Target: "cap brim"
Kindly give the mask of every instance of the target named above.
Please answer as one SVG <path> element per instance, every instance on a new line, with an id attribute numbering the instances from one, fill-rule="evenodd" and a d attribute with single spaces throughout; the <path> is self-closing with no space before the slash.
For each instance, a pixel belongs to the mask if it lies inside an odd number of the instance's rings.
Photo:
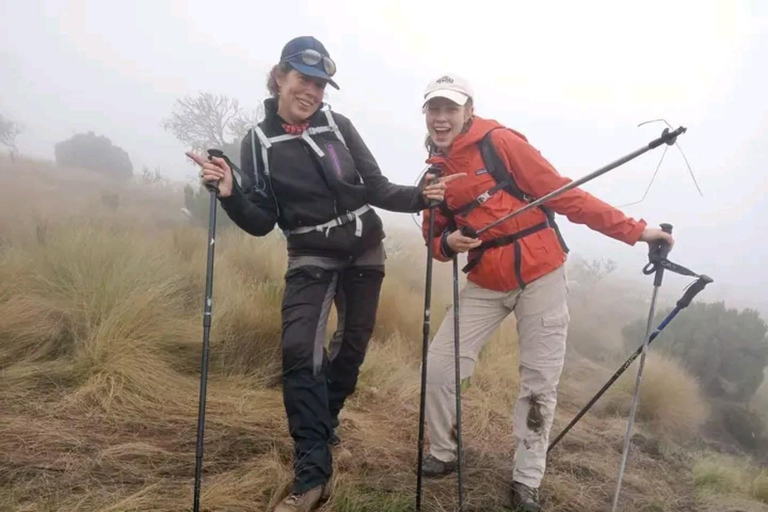
<path id="1" fill-rule="evenodd" d="M 331 85 L 338 90 L 339 86 L 335 82 L 328 74 L 316 68 L 309 66 L 305 64 L 288 61 L 291 66 L 297 71 L 302 74 L 322 79 L 326 81 Z"/>
<path id="2" fill-rule="evenodd" d="M 438 97 L 446 98 L 463 107 L 467 103 L 469 96 L 459 92 L 446 89 L 440 89 L 442 90 L 437 90 L 430 93 L 425 97 L 423 105 L 424 105 L 432 99 Z"/>

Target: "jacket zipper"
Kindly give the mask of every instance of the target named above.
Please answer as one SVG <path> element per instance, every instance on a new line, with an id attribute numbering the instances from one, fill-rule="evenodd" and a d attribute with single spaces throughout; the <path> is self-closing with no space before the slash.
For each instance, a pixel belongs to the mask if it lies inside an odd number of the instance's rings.
<path id="1" fill-rule="evenodd" d="M 326 148 L 331 155 L 331 159 L 334 165 L 334 169 L 336 172 L 338 177 L 341 178 L 342 173 L 339 160 L 335 149 L 332 144 L 326 142 Z"/>
<path id="2" fill-rule="evenodd" d="M 269 183 L 270 192 L 273 198 L 275 205 L 278 218 L 280 217 L 280 209 L 277 198 L 274 192 L 274 190 L 272 184 L 271 174 L 270 172 L 267 176 Z"/>
<path id="3" fill-rule="evenodd" d="M 326 143 L 326 149 L 330 155 L 338 179 L 341 180 L 342 173 L 338 156 L 332 144 Z M 337 205 L 337 200 L 338 199 L 334 198 L 334 212 L 337 217 L 339 216 Z"/>

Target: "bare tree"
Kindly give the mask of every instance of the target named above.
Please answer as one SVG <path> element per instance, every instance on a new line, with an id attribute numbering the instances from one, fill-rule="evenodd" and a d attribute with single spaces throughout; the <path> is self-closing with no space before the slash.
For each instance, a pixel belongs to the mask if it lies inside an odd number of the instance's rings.
<path id="1" fill-rule="evenodd" d="M 264 109 L 262 104 L 260 104 L 257 109 L 251 110 L 244 110 L 234 119 L 230 125 L 230 129 L 237 143 L 247 133 L 250 128 L 260 122 L 264 114 Z"/>
<path id="2" fill-rule="evenodd" d="M 22 126 L 18 123 L 7 118 L 0 113 L 0 143 L 9 149 L 12 157 L 16 155 L 17 149 L 15 140 L 18 134 L 22 132 Z"/>
<path id="3" fill-rule="evenodd" d="M 180 141 L 197 152 L 213 147 L 222 148 L 242 137 L 250 126 L 258 121 L 260 111 L 253 111 L 242 108 L 237 100 L 224 95 L 218 95 L 208 92 L 201 92 L 194 96 L 186 96 L 176 101 L 170 116 L 162 121 L 162 125 L 164 129 L 170 132 Z"/>
<path id="4" fill-rule="evenodd" d="M 159 167 L 155 167 L 154 171 L 151 171 L 147 166 L 143 166 L 141 175 L 143 183 L 149 185 L 160 183 L 163 179 L 163 177 Z"/>
<path id="5" fill-rule="evenodd" d="M 587 293 L 593 291 L 597 284 L 609 274 L 617 269 L 617 262 L 607 258 L 588 261 L 582 258 L 574 258 L 573 271 L 574 280 L 578 282 Z"/>

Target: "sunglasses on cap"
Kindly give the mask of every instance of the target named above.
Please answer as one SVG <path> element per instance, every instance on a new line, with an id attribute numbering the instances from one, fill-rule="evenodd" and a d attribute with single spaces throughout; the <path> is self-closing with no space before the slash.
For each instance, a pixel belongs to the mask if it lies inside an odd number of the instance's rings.
<path id="1" fill-rule="evenodd" d="M 306 49 L 287 56 L 280 61 L 282 62 L 289 61 L 298 56 L 300 57 L 303 63 L 309 66 L 315 66 L 322 61 L 324 69 L 328 76 L 331 77 L 336 73 L 336 66 L 333 60 L 329 57 L 323 55 L 315 49 Z"/>

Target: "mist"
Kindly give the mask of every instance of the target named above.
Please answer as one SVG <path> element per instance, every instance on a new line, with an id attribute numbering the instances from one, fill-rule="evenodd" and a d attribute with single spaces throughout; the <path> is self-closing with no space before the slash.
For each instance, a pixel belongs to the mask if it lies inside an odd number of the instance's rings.
<path id="1" fill-rule="evenodd" d="M 702 191 L 700 196 L 677 148 L 670 148 L 645 200 L 622 210 L 651 224 L 673 223 L 677 242 L 670 259 L 716 279 L 700 299 L 727 301 L 728 306 L 756 308 L 768 314 L 768 274 L 762 265 L 768 258 L 765 242 L 768 134 L 768 5 L 756 2 L 644 2 L 640 4 L 597 2 L 532 5 L 527 2 L 380 2 L 295 2 L 283 4 L 187 1 L 107 3 L 88 0 L 5 2 L 0 7 L 0 113 L 25 126 L 16 141 L 21 156 L 52 161 L 54 145 L 76 133 L 94 131 L 128 151 L 136 174 L 145 166 L 179 182 L 195 182 L 195 170 L 183 155 L 186 148 L 160 127 L 178 98 L 204 91 L 225 94 L 254 109 L 266 97 L 265 78 L 285 42 L 296 35 L 313 35 L 322 40 L 339 66 L 340 91 L 329 90 L 327 102 L 352 119 L 391 181 L 412 184 L 424 167 L 422 89 L 436 74 L 452 71 L 467 77 L 475 87 L 477 113 L 521 131 L 561 173 L 575 179 L 647 143 L 661 133 L 663 123 L 638 124 L 658 117 L 689 129 L 679 140 Z M 563 219 L 559 222 L 573 254 L 586 259 L 611 258 L 619 264 L 615 275 L 637 279 L 639 290 L 652 284 L 639 273 L 646 260 L 645 243 L 631 248 Z M 649 184 L 662 150 L 654 151 L 583 187 L 614 206 L 639 201 Z M 387 214 L 387 226 L 420 236 L 409 216 Z M 670 275 L 665 285 L 677 296 L 690 280 Z"/>

